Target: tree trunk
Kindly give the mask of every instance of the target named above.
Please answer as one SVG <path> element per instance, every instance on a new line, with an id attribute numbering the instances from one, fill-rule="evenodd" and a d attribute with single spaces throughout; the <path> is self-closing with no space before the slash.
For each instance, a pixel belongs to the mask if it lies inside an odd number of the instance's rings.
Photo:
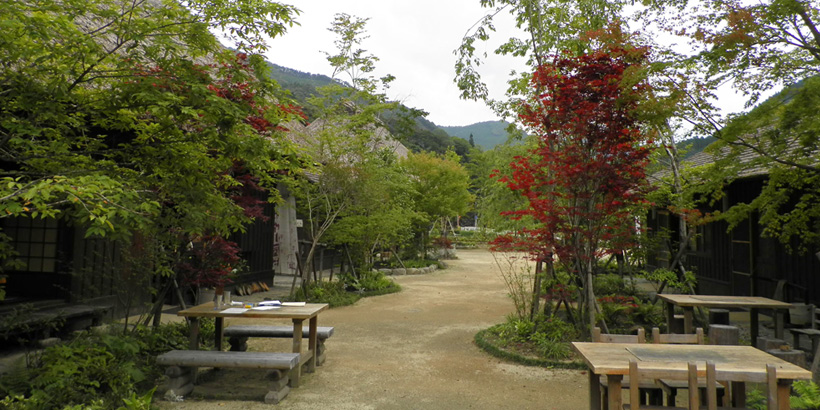
<path id="1" fill-rule="evenodd" d="M 542 268 L 543 260 L 539 259 L 536 264 L 535 275 L 535 279 L 533 285 L 533 290 L 532 303 L 530 315 L 530 319 L 534 320 L 536 316 L 540 309 L 540 304 L 542 281 Z"/>

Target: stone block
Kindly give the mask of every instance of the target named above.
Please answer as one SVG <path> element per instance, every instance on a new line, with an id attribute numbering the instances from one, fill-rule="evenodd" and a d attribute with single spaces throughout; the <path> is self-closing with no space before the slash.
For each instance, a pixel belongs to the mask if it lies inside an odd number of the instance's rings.
<path id="1" fill-rule="evenodd" d="M 716 325 L 710 325 L 708 333 L 710 344 L 717 345 L 740 345 L 740 331 L 737 326 L 725 325 Z"/>
<path id="2" fill-rule="evenodd" d="M 272 390 L 267 393 L 264 400 L 268 404 L 277 404 L 287 396 L 290 390 L 290 387 L 286 386 L 282 389 L 278 390 Z"/>
<path id="3" fill-rule="evenodd" d="M 806 352 L 799 350 L 784 350 L 779 348 L 777 349 L 772 349 L 767 351 L 768 353 L 781 359 L 801 367 L 803 368 L 807 368 Z"/>
<path id="4" fill-rule="evenodd" d="M 757 342 L 757 347 L 758 349 L 766 351 L 778 349 L 779 350 L 782 346 L 788 344 L 784 340 L 780 339 L 759 336 Z"/>

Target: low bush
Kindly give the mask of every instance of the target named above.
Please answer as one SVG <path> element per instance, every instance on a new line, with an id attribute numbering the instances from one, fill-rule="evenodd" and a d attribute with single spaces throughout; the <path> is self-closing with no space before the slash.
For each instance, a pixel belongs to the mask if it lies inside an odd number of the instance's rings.
<path id="1" fill-rule="evenodd" d="M 293 298 L 295 301 L 304 301 L 314 303 L 327 303 L 332 307 L 344 306 L 351 305 L 361 298 L 360 294 L 353 292 L 348 292 L 344 282 L 336 281 L 321 281 L 319 282 L 312 282 L 305 288 L 301 288 L 297 290 Z"/>
<path id="2" fill-rule="evenodd" d="M 155 362 L 156 355 L 170 350 L 187 348 L 189 331 L 187 323 L 172 323 L 154 327 L 138 327 L 123 333 L 122 328 L 112 326 L 109 332 L 85 332 L 71 340 L 30 355 L 27 366 L 15 368 L 0 379 L 0 408 L 16 409 L 47 410 L 55 409 L 68 410 L 122 409 L 127 410 L 149 409 L 154 389 L 162 374 Z M 213 348 L 214 320 L 201 320 L 201 339 L 206 348 Z"/>
<path id="3" fill-rule="evenodd" d="M 338 281 L 329 281 L 311 282 L 306 289 L 302 288 L 298 290 L 294 296 L 294 300 L 316 303 L 327 303 L 332 307 L 351 305 L 364 296 L 372 296 L 393 293 L 400 291 L 400 286 L 382 273 L 377 271 L 370 271 L 357 278 L 350 276 Z"/>
<path id="4" fill-rule="evenodd" d="M 500 347 L 518 350 L 526 354 L 533 354 L 545 359 L 552 359 L 561 360 L 571 358 L 572 352 L 569 343 L 577 337 L 577 332 L 573 326 L 554 316 L 550 317 L 540 315 L 533 321 L 513 316 L 508 317 L 506 322 L 492 327 L 486 331 L 495 338 Z"/>
<path id="5" fill-rule="evenodd" d="M 376 271 L 371 271 L 363 274 L 360 277 L 353 286 L 357 288 L 360 292 L 369 293 L 376 292 L 381 294 L 394 293 L 401 290 L 400 286 L 391 279 L 385 276 L 384 273 Z"/>

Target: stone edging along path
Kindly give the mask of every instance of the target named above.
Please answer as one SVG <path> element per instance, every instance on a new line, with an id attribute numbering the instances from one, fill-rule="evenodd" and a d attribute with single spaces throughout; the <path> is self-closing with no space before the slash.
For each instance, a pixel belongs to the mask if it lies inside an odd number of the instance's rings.
<path id="1" fill-rule="evenodd" d="M 425 274 L 430 273 L 437 270 L 438 266 L 434 264 L 429 265 L 429 266 L 421 268 L 393 268 L 395 269 L 383 268 L 377 269 L 375 270 L 389 276 L 395 276 L 412 275 Z"/>
<path id="2" fill-rule="evenodd" d="M 494 344 L 486 337 L 490 329 L 486 329 L 478 332 L 475 336 L 474 341 L 476 345 L 489 354 L 495 357 L 528 366 L 536 366 L 540 367 L 568 369 L 583 370 L 588 367 L 582 362 L 577 360 L 573 361 L 548 359 L 544 358 L 528 357 Z"/>

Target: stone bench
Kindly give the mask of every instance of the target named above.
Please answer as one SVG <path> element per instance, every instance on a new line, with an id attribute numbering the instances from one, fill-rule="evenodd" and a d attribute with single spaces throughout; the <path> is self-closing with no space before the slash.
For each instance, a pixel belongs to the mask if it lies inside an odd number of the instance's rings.
<path id="1" fill-rule="evenodd" d="M 244 325 L 234 325 L 225 328 L 223 332 L 224 336 L 229 338 L 230 351 L 247 351 L 247 339 L 250 337 L 293 338 L 293 327 L 289 326 Z M 324 341 L 333 335 L 334 331 L 334 327 L 320 327 L 317 327 L 317 342 L 316 363 L 317 367 L 323 364 L 326 359 Z M 302 338 L 309 338 L 309 327 L 303 327 L 302 332 Z"/>
<path id="2" fill-rule="evenodd" d="M 794 349 L 800 349 L 799 343 L 800 335 L 806 335 L 811 341 L 812 346 L 811 349 L 811 353 L 816 352 L 820 343 L 820 330 L 816 329 L 806 328 L 791 328 L 787 329 L 793 334 Z"/>
<path id="3" fill-rule="evenodd" d="M 93 305 L 60 303 L 56 305 L 43 307 L 34 306 L 22 313 L 11 308 L 0 310 L 0 317 L 13 318 L 0 325 L 0 339 L 13 340 L 19 337 L 36 339 L 45 339 L 55 335 L 59 336 L 80 330 L 84 330 L 101 324 L 104 316 L 109 312 L 112 306 L 102 305 Z"/>
<path id="4" fill-rule="evenodd" d="M 169 366 L 166 370 L 166 374 L 169 378 L 167 388 L 166 397 L 175 399 L 191 392 L 196 379 L 197 367 L 260 369 L 272 369 L 270 377 L 272 381 L 269 390 L 264 399 L 265 403 L 274 404 L 278 403 L 287 396 L 290 390 L 288 384 L 290 371 L 300 364 L 300 353 L 240 352 L 231 351 L 227 352 L 199 350 L 174 350 L 162 354 L 157 357 L 157 364 Z"/>

